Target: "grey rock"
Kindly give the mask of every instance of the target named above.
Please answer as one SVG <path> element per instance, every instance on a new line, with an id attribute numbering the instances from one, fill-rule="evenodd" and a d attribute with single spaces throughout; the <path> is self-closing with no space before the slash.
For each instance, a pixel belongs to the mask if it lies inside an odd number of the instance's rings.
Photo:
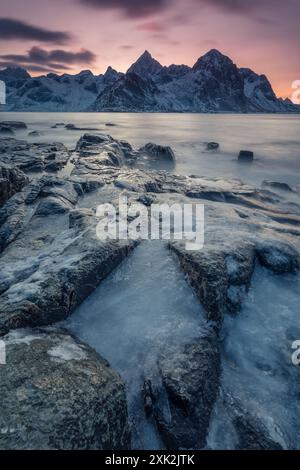
<path id="1" fill-rule="evenodd" d="M 26 185 L 27 185 L 29 181 L 27 176 L 23 172 L 17 168 L 13 168 L 0 162 L 0 207 L 2 207 L 5 202 L 12 196 L 19 191 Z"/>
<path id="2" fill-rule="evenodd" d="M 238 157 L 238 161 L 241 163 L 252 163 L 254 159 L 254 153 L 251 151 L 245 150 L 241 150 Z"/>
<path id="3" fill-rule="evenodd" d="M 37 450 L 114 449 L 120 450 L 130 448 L 130 435 L 127 417 L 126 397 L 124 384 L 118 374 L 112 370 L 108 363 L 93 350 L 63 330 L 49 328 L 47 329 L 27 329 L 9 333 L 1 339 L 6 343 L 7 363 L 1 370 L 0 387 L 2 405 L 0 413 L 0 448 L 7 450 Z"/>
<path id="4" fill-rule="evenodd" d="M 269 181 L 264 180 L 262 184 L 263 187 L 271 188 L 271 189 L 283 191 L 288 192 L 292 192 L 292 188 L 286 183 Z"/>
<path id="5" fill-rule="evenodd" d="M 168 449 L 201 448 L 205 446 L 211 413 L 218 395 L 220 376 L 220 357 L 216 339 L 213 335 L 211 338 L 200 338 L 193 343 L 166 349 L 159 359 L 159 367 L 164 387 L 168 396 L 170 415 L 166 415 L 159 408 L 159 404 L 155 409 L 155 417 L 159 431 L 165 444 Z"/>
<path id="6" fill-rule="evenodd" d="M 272 271 L 277 274 L 296 273 L 299 271 L 300 267 L 299 251 L 290 244 L 286 243 L 276 240 L 270 240 L 261 243 L 257 245 L 256 250 L 258 258 L 262 266 L 266 267 Z"/>
<path id="7" fill-rule="evenodd" d="M 8 127 L 12 129 L 18 130 L 22 129 L 26 129 L 27 127 L 26 123 L 19 121 L 1 121 L 0 124 L 0 126 L 3 126 Z"/>

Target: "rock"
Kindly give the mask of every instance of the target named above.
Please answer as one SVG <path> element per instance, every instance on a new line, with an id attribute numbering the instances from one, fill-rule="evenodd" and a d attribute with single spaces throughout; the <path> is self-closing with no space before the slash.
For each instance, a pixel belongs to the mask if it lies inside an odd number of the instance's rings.
<path id="1" fill-rule="evenodd" d="M 56 214 L 60 214 L 68 212 L 75 207 L 69 202 L 62 198 L 58 197 L 52 197 L 50 196 L 41 201 L 38 206 L 35 212 L 35 215 L 38 216 L 43 217 L 52 215 Z"/>
<path id="2" fill-rule="evenodd" d="M 33 143 L 21 140 L 10 138 L 5 139 L 1 139 L 0 144 L 0 164 L 1 161 L 14 167 L 18 168 L 26 173 L 41 173 L 44 171 L 49 155 L 57 163 L 56 168 L 61 169 L 67 162 L 69 160 L 70 154 L 67 148 L 62 144 L 56 143 L 58 144 Z M 55 158 L 52 157 L 55 152 Z"/>
<path id="3" fill-rule="evenodd" d="M 287 243 L 276 240 L 271 240 L 269 241 L 264 241 L 257 245 L 256 250 L 257 255 L 261 265 L 269 269 L 277 274 L 296 273 L 300 270 L 300 263 L 299 252 L 291 245 Z"/>
<path id="4" fill-rule="evenodd" d="M 286 183 L 276 182 L 268 181 L 264 180 L 262 184 L 262 187 L 265 187 L 277 190 L 288 192 L 292 192 L 292 188 Z"/>
<path id="5" fill-rule="evenodd" d="M 149 143 L 139 149 L 139 152 L 146 155 L 151 157 L 153 160 L 158 162 L 175 164 L 175 155 L 171 147 L 167 146 L 163 146 L 152 143 Z"/>
<path id="6" fill-rule="evenodd" d="M 284 450 L 281 444 L 283 441 L 281 433 L 278 433 L 279 429 L 275 430 L 274 424 L 271 425 L 271 429 L 268 429 L 259 416 L 253 411 L 250 412 L 248 408 L 247 403 L 228 393 L 225 393 L 224 398 L 224 404 L 229 416 L 236 434 L 237 443 L 236 444 L 235 450 Z"/>
<path id="7" fill-rule="evenodd" d="M 3 135 L 14 135 L 14 131 L 10 127 L 2 125 L 0 125 L 0 134 Z"/>
<path id="8" fill-rule="evenodd" d="M 187 276 L 192 287 L 195 293 L 205 310 L 208 319 L 216 323 L 217 327 L 220 328 L 225 311 L 228 282 L 225 257 L 222 253 L 203 251 L 188 251 L 180 244 L 175 242 L 170 244 L 171 250 L 177 255 L 182 269 Z"/>
<path id="9" fill-rule="evenodd" d="M 108 121 L 105 125 L 108 127 L 115 127 L 116 125 L 116 124 L 109 122 Z"/>
<path id="10" fill-rule="evenodd" d="M 22 129 L 26 129 L 27 127 L 27 126 L 24 122 L 18 121 L 1 121 L 0 124 L 0 126 L 3 126 L 8 127 L 12 129 L 18 130 Z"/>
<path id="11" fill-rule="evenodd" d="M 65 123 L 59 122 L 61 123 L 57 123 L 50 127 L 52 128 L 65 127 Z"/>
<path id="12" fill-rule="evenodd" d="M 208 142 L 207 145 L 207 150 L 215 150 L 219 149 L 219 145 L 220 147 L 219 143 L 213 142 Z"/>
<path id="13" fill-rule="evenodd" d="M 57 214 L 54 219 L 52 216 L 47 226 L 47 217 L 44 220 L 46 240 L 41 243 L 41 235 L 36 233 L 41 227 L 40 218 L 35 216 L 30 219 L 30 226 L 27 233 L 24 227 L 24 221 L 22 228 L 23 232 L 22 241 L 28 257 L 24 260 L 25 266 L 32 266 L 32 272 L 16 277 L 17 269 L 7 285 L 7 276 L 5 276 L 6 282 L 5 292 L 1 295 L 0 312 L 0 335 L 12 329 L 30 326 L 44 326 L 67 318 L 70 314 L 98 285 L 111 271 L 117 267 L 136 245 L 136 242 L 129 241 L 99 240 L 96 234 L 97 219 L 94 217 L 92 222 L 88 224 L 75 223 L 71 231 L 68 227 L 61 233 L 57 233 L 57 228 L 51 229 L 57 218 L 64 216 Z M 46 198 L 44 208 L 49 206 L 49 201 L 54 204 L 58 204 L 58 199 Z M 6 266 L 11 253 L 7 253 L 7 257 L 2 257 L 1 266 Z M 29 220 L 26 212 L 22 220 Z M 39 216 L 42 209 L 38 209 Z M 49 236 L 53 233 L 53 237 Z"/>
<path id="14" fill-rule="evenodd" d="M 242 163 L 252 163 L 254 159 L 254 153 L 251 151 L 241 150 L 238 157 L 238 161 Z"/>
<path id="15" fill-rule="evenodd" d="M 110 449 L 120 450 L 130 448 L 130 435 L 128 423 L 125 387 L 119 375 L 113 371 L 107 362 L 92 349 L 63 330 L 49 328 L 47 329 L 27 329 L 9 333 L 1 339 L 5 342 L 7 362 L 5 366 L 1 366 L 0 389 L 2 404 L 0 415 L 0 448 L 7 450 L 41 450 Z"/>
<path id="16" fill-rule="evenodd" d="M 143 392 L 144 408 L 147 419 L 148 418 L 152 415 L 155 399 L 152 388 L 151 380 L 145 380 L 143 386 Z"/>
<path id="17" fill-rule="evenodd" d="M 12 196 L 19 191 L 25 186 L 29 183 L 29 179 L 22 171 L 17 168 L 13 168 L 0 162 L 0 207 L 2 207 L 5 202 Z"/>
<path id="18" fill-rule="evenodd" d="M 163 383 L 168 397 L 169 407 L 169 415 L 159 410 L 159 404 L 155 408 L 155 417 L 160 434 L 165 444 L 168 449 L 177 450 L 184 448 L 204 448 L 212 410 L 218 395 L 220 376 L 220 357 L 216 339 L 212 336 L 211 338 L 200 338 L 192 344 L 170 347 L 162 354 L 159 360 L 159 367 Z"/>
<path id="19" fill-rule="evenodd" d="M 36 131 L 32 131 L 28 133 L 28 136 L 34 137 L 38 137 L 42 135 L 41 134 L 40 131 L 34 130 Z"/>

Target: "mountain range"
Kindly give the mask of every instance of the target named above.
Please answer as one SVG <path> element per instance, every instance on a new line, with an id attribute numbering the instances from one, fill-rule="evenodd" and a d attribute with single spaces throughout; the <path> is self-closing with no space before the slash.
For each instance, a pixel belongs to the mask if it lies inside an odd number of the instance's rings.
<path id="1" fill-rule="evenodd" d="M 60 75 L 53 73 L 33 78 L 25 69 L 9 67 L 0 71 L 0 79 L 6 83 L 7 93 L 6 105 L 0 107 L 2 111 L 76 111 L 148 112 L 223 112 L 254 113 L 258 112 L 279 113 L 300 112 L 300 106 L 294 104 L 288 99 L 277 98 L 266 75 L 259 75 L 247 68 L 238 68 L 231 59 L 214 48 L 198 59 L 194 66 L 178 65 L 163 66 L 146 50 L 141 56 L 125 73 L 119 73 L 110 66 L 103 75 L 94 75 L 89 69 L 75 75 L 67 74 Z"/>

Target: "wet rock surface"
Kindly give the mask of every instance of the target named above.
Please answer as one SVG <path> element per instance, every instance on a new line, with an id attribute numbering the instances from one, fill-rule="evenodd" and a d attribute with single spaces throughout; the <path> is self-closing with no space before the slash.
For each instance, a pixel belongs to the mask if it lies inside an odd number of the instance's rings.
<path id="1" fill-rule="evenodd" d="M 6 346 L 7 364 L 1 370 L 0 388 L 2 404 L 0 414 L 0 449 L 24 449 L 28 450 L 63 449 L 73 450 L 78 449 L 125 449 L 130 447 L 130 433 L 128 429 L 125 387 L 119 375 L 92 349 L 63 330 L 50 328 L 46 329 L 28 329 L 11 332 L 2 338 Z"/>
<path id="2" fill-rule="evenodd" d="M 52 144 L 36 143 L 32 143 L 22 140 L 18 140 L 11 138 L 7 138 L 3 139 L 0 139 L 0 163 L 5 163 L 21 170 L 26 173 L 42 173 L 49 170 L 53 171 L 53 167 L 47 169 L 47 164 L 51 161 L 56 163 L 56 168 L 54 171 L 58 171 L 59 169 L 63 168 L 69 159 L 70 155 L 69 151 L 63 144 L 57 143 Z"/>
<path id="3" fill-rule="evenodd" d="M 0 207 L 12 196 L 16 193 L 22 190 L 22 188 L 28 184 L 29 180 L 25 174 L 20 170 L 18 168 L 14 168 L 8 165 L 4 164 L 0 164 Z"/>
<path id="4" fill-rule="evenodd" d="M 34 333 L 41 326 L 50 325 L 67 317 L 136 246 L 136 242 L 107 240 L 99 240 L 96 235 L 97 218 L 95 214 L 98 204 L 118 202 L 120 195 L 126 195 L 130 203 L 139 203 L 148 208 L 153 204 L 205 204 L 205 243 L 203 251 L 188 251 L 184 241 L 170 241 L 170 248 L 179 263 L 213 327 L 213 331 L 195 343 L 164 351 L 159 362 L 162 386 L 170 408 L 170 415 L 166 416 L 164 409 L 160 407 L 160 393 L 146 376 L 144 391 L 146 413 L 154 419 L 165 444 L 169 449 L 204 447 L 211 413 L 217 397 L 220 380 L 220 355 L 218 347 L 224 316 L 228 311 L 237 315 L 243 304 L 257 262 L 277 274 L 296 273 L 299 269 L 300 204 L 268 190 L 255 188 L 237 181 L 176 175 L 143 167 L 143 152 L 135 151 L 128 142 L 115 140 L 111 136 L 85 134 L 78 142 L 73 156 L 74 163 L 70 174 L 59 176 L 56 169 L 64 167 L 70 156 L 69 151 L 61 144 L 33 144 L 14 139 L 0 139 L 0 181 L 2 204 L 0 211 L 0 335 L 6 335 L 13 330 L 30 327 Z M 72 435 L 72 441 L 43 441 L 39 434 L 34 434 L 27 444 L 33 447 L 68 448 L 74 444 L 74 448 L 108 448 L 129 447 L 125 423 L 122 431 L 118 427 L 117 436 L 110 438 L 91 438 L 88 442 Z M 254 425 L 245 408 L 235 419 L 240 448 L 247 448 L 245 442 L 255 442 Z M 21 431 L 16 440 L 9 435 L 0 438 L 0 445 L 26 447 L 25 438 Z M 39 358 L 29 346 L 28 354 L 34 354 L 37 371 L 41 370 L 43 357 Z M 51 341 L 51 331 L 46 329 L 42 341 Z M 49 415 L 50 425 L 56 426 L 55 416 Z M 35 415 L 44 416 L 41 404 Z M 56 171 L 56 175 L 42 174 L 47 170 Z M 274 445 L 266 440 L 260 448 Z M 65 384 L 60 384 L 56 393 L 61 393 Z M 11 392 L 12 378 L 6 384 Z M 115 421 L 108 419 L 107 426 Z M 0 389 L 4 385 L 0 377 Z M 103 436 L 108 434 L 104 426 Z"/>
<path id="5" fill-rule="evenodd" d="M 165 444 L 168 449 L 197 448 L 204 448 L 212 409 L 218 396 L 220 373 L 220 358 L 216 339 L 212 336 L 180 347 L 176 346 L 163 352 L 158 363 L 163 385 L 167 393 L 169 408 L 168 414 L 160 408 L 159 397 L 154 406 L 154 413 L 159 431 Z"/>

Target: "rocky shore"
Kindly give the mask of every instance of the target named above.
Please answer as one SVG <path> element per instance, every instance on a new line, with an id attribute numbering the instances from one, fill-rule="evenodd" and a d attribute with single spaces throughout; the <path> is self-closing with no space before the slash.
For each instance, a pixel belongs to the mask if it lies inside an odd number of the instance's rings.
<path id="1" fill-rule="evenodd" d="M 0 387 L 3 405 L 0 411 L 0 449 L 129 449 L 131 445 L 124 384 L 118 374 L 93 349 L 54 324 L 67 318 L 95 289 L 136 247 L 137 241 L 100 241 L 96 235 L 96 207 L 100 204 L 117 202 L 120 195 L 126 195 L 130 203 L 139 202 L 147 206 L 152 203 L 184 204 L 202 202 L 205 206 L 205 245 L 202 251 L 187 251 L 184 242 L 170 241 L 169 246 L 206 313 L 208 325 L 206 336 L 177 348 L 165 346 L 158 364 L 161 383 L 157 389 L 149 376 L 144 387 L 145 411 L 153 420 L 167 449 L 205 448 L 212 410 L 220 393 L 222 372 L 219 345 L 224 315 L 239 314 L 257 263 L 277 274 L 298 273 L 300 266 L 300 204 L 291 201 L 269 184 L 257 189 L 237 180 L 209 179 L 193 175 L 189 177 L 172 174 L 157 168 L 157 164 L 175 165 L 175 156 L 171 149 L 149 144 L 137 151 L 128 142 L 115 140 L 111 136 L 85 134 L 80 139 L 73 154 L 62 144 L 34 144 L 8 137 L 0 139 L 0 325 L 1 339 L 7 347 L 7 364 L 1 366 Z M 239 438 L 237 448 L 276 449 L 282 446 L 271 438 L 258 417 L 239 405 L 235 397 L 226 398 L 225 403 Z M 170 414 L 166 417 L 160 406 L 161 395 L 168 399 Z"/>

